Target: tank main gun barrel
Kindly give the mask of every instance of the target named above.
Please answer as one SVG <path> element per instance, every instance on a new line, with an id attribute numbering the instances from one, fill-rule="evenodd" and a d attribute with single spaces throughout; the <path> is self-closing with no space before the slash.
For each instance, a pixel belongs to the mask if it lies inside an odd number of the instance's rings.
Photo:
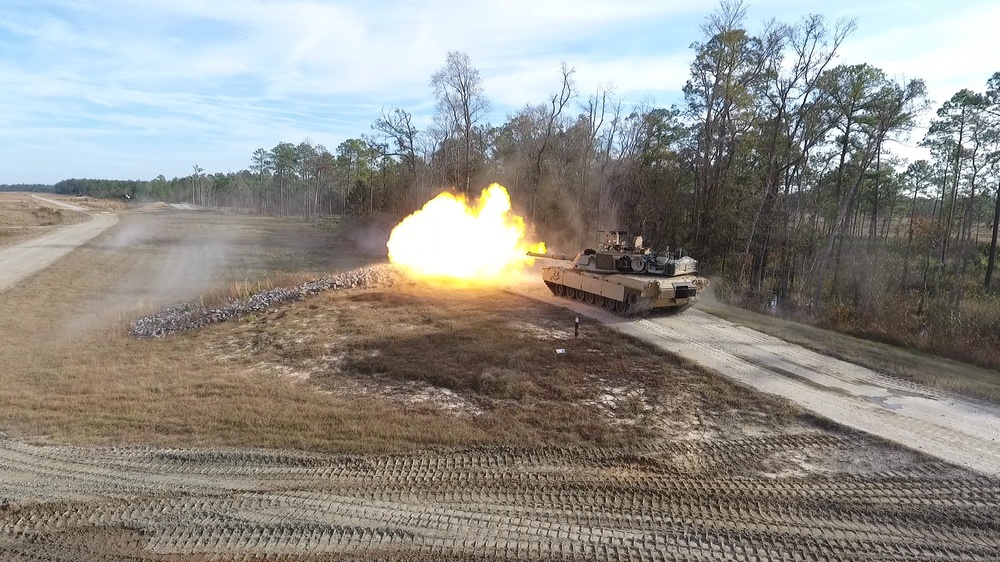
<path id="1" fill-rule="evenodd" d="M 550 254 L 529 251 L 525 253 L 529 256 L 535 257 L 546 258 L 555 260 L 568 261 L 573 261 L 574 257 L 567 256 L 566 254 L 554 252 Z"/>

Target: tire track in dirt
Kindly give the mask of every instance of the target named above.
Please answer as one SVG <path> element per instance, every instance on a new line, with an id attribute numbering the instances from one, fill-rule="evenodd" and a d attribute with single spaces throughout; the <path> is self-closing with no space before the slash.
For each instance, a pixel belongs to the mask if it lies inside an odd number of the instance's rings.
<path id="1" fill-rule="evenodd" d="M 767 456 L 805 448 L 833 457 L 840 451 L 876 446 L 862 436 L 804 433 L 723 441 L 664 443 L 632 450 L 555 448 L 530 450 L 497 448 L 467 451 L 373 456 L 331 456 L 260 451 L 46 447 L 0 438 L 0 558 L 7 560 L 310 560 L 344 556 L 354 559 L 414 560 L 439 558 L 540 560 L 722 558 L 741 560 L 785 560 L 807 551 L 813 559 L 861 559 L 989 560 L 1000 550 L 1000 481 L 933 461 L 901 463 L 890 471 L 844 471 L 832 464 L 806 476 L 776 476 L 767 471 Z"/>

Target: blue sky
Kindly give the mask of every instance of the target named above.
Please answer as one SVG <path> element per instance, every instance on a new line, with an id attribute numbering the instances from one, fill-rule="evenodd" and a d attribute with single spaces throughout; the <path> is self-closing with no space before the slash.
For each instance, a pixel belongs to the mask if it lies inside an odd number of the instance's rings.
<path id="1" fill-rule="evenodd" d="M 0 15 L 0 183 L 51 183 L 71 177 L 146 179 L 188 175 L 194 163 L 211 172 L 246 169 L 253 149 L 308 139 L 332 150 L 344 140 L 367 132 L 382 108 L 401 107 L 415 114 L 418 125 L 428 125 L 434 102 L 428 79 L 444 64 L 447 51 L 464 51 L 481 73 L 492 110 L 489 120 L 496 124 L 526 103 L 540 103 L 558 88 L 562 60 L 574 68 L 578 90 L 584 96 L 609 83 L 626 102 L 679 103 L 692 55 L 690 44 L 703 38 L 699 27 L 716 3 L 670 0 L 507 0 L 500 2 L 448 0 L 329 1 L 318 0 L 4 0 Z M 749 3 L 748 29 L 755 32 L 770 18 L 791 22 L 808 13 L 857 18 L 858 28 L 842 47 L 839 64 L 869 63 L 900 79 L 924 78 L 936 105 L 963 87 L 981 91 L 992 73 L 1000 70 L 995 24 L 1000 21 L 1000 4 L 992 0 L 919 1 L 915 0 L 848 0 L 829 2 L 762 0 Z M 919 157 L 919 151 L 899 145 L 896 151 Z"/>

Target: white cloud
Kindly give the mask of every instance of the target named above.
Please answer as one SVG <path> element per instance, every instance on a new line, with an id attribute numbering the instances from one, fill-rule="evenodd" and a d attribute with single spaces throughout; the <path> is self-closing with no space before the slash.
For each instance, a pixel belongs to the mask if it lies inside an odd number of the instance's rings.
<path id="1" fill-rule="evenodd" d="M 917 144 L 924 134 L 937 108 L 963 88 L 981 92 L 993 72 L 1000 71 L 1000 60 L 996 59 L 998 43 L 995 32 L 996 22 L 1000 21 L 1000 4 L 980 3 L 962 6 L 959 2 L 945 10 L 930 10 L 911 2 L 897 2 L 916 13 L 918 21 L 905 26 L 875 27 L 872 22 L 861 21 L 856 35 L 843 45 L 838 63 L 847 64 L 859 64 L 865 62 L 882 69 L 887 75 L 899 81 L 921 79 L 925 81 L 932 104 L 928 112 L 923 115 L 910 135 L 890 144 L 889 148 L 894 152 L 911 160 L 929 157 L 929 152 Z"/>
<path id="2" fill-rule="evenodd" d="M 0 162 L 0 181 L 53 181 L 76 174 L 81 165 L 112 178 L 145 162 L 148 177 L 170 172 L 155 163 L 198 161 L 209 170 L 243 167 L 253 148 L 309 138 L 334 148 L 344 138 L 368 132 L 381 107 L 402 106 L 424 121 L 433 104 L 428 78 L 443 65 L 447 51 L 465 51 L 482 74 L 496 116 L 541 101 L 559 90 L 561 61 L 575 68 L 578 91 L 583 98 L 602 85 L 614 84 L 616 95 L 638 103 L 652 94 L 661 105 L 673 102 L 688 76 L 689 42 L 700 39 L 699 18 L 715 9 L 714 5 L 658 0 L 513 0 L 498 2 L 451 0 L 363 2 L 304 0 L 277 2 L 259 0 L 8 0 L 0 19 L 0 108 L 0 133 L 6 146 Z M 993 69 L 990 23 L 1000 20 L 1000 8 L 989 5 L 964 8 L 953 6 L 948 15 L 931 19 L 915 2 L 876 3 L 857 1 L 815 8 L 834 17 L 861 14 L 860 31 L 845 44 L 839 62 L 869 62 L 893 75 L 926 79 L 936 101 L 944 100 L 960 87 L 981 88 Z M 771 15 L 791 21 L 807 10 L 792 0 L 764 0 L 752 6 L 750 26 Z M 897 24 L 874 17 L 895 10 L 909 14 Z M 99 168 L 89 160 L 106 158 Z M 175 173 L 187 173 L 188 163 Z"/>
<path id="3" fill-rule="evenodd" d="M 842 60 L 850 64 L 867 62 L 881 68 L 889 75 L 908 79 L 921 78 L 926 81 L 935 103 L 941 103 L 962 88 L 981 90 L 992 73 L 991 67 L 1000 70 L 1000 62 L 996 58 L 998 43 L 995 28 L 1000 18 L 1000 6 L 991 4 L 940 14 L 936 17 L 928 17 L 917 25 L 904 28 L 896 27 L 860 35 L 844 45 Z"/>
<path id="4" fill-rule="evenodd" d="M 498 106 L 517 109 L 526 104 L 544 103 L 561 89 L 561 63 L 565 62 L 574 72 L 575 92 L 579 98 L 584 99 L 601 88 L 611 88 L 615 97 L 624 97 L 636 102 L 649 95 L 679 92 L 688 77 L 689 62 L 687 55 L 665 55 L 661 56 L 634 56 L 611 59 L 592 57 L 534 59 L 496 69 L 491 77 L 484 80 L 484 88 L 488 97 Z M 659 99 L 659 103 L 667 103 L 673 100 Z"/>

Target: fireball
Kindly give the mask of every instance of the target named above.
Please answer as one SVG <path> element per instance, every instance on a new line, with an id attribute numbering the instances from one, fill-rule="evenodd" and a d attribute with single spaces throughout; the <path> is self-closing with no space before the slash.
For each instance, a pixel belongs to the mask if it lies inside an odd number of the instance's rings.
<path id="1" fill-rule="evenodd" d="M 503 186 L 493 184 L 473 203 L 468 202 L 464 196 L 443 192 L 398 224 L 393 230 L 387 243 L 389 260 L 415 277 L 481 283 L 499 282 L 529 263 L 533 259 L 525 255 L 528 250 L 544 252 L 544 244 L 530 244 L 525 241 L 525 224 L 523 218 L 512 213 L 509 195 Z"/>

